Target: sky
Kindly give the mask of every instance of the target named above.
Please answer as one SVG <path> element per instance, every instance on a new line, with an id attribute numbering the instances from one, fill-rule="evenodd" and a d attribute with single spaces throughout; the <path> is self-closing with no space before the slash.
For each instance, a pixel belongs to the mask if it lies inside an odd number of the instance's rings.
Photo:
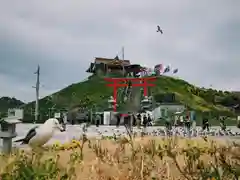
<path id="1" fill-rule="evenodd" d="M 40 98 L 53 93 L 69 85 L 86 79 L 89 74 L 85 72 L 95 57 L 113 58 L 121 52 L 121 46 L 125 47 L 125 58 L 134 63 L 152 67 L 157 64 L 163 63 L 179 70 L 176 76 L 201 87 L 209 87 L 226 90 L 240 90 L 240 75 L 238 71 L 240 67 L 240 57 L 239 53 L 240 47 L 240 0 L 203 0 L 199 1 L 187 0 L 103 0 L 99 1 L 93 0 L 26 0 L 22 1 L 16 0 L 0 0 L 0 96 L 7 96 L 14 97 L 27 102 L 35 99 L 35 90 L 31 87 L 35 85 L 36 77 L 35 73 L 38 63 L 41 68 L 40 82 Z M 162 26 L 163 34 L 156 32 L 156 25 Z"/>

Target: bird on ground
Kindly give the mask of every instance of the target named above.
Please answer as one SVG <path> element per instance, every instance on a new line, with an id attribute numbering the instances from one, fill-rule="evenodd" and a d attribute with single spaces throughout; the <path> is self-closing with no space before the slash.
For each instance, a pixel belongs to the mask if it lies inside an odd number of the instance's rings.
<path id="1" fill-rule="evenodd" d="M 59 119 L 51 118 L 47 120 L 46 119 L 45 123 L 39 126 L 37 126 L 29 130 L 27 134 L 24 138 L 16 140 L 15 142 L 21 142 L 21 144 L 27 144 L 31 147 L 40 147 L 47 143 L 52 137 L 53 136 L 55 131 L 58 130 L 62 131 L 61 132 L 65 131 L 65 130 L 60 124 L 58 120 Z"/>
<path id="2" fill-rule="evenodd" d="M 208 140 L 207 136 L 203 136 L 202 139 L 207 142 Z"/>
<path id="3" fill-rule="evenodd" d="M 232 108 L 234 108 L 234 109 L 239 107 L 239 104 L 234 105 Z"/>
<path id="4" fill-rule="evenodd" d="M 157 32 L 161 32 L 159 33 L 163 34 L 163 32 L 159 25 L 157 27 Z"/>

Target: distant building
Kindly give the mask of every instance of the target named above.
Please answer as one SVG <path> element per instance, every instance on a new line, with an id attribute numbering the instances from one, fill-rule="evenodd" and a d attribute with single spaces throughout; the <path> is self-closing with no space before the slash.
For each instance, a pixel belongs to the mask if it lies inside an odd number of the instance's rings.
<path id="1" fill-rule="evenodd" d="M 15 108 L 11 108 L 9 109 L 8 110 L 8 117 L 15 117 L 17 119 L 22 120 L 24 116 L 23 117 L 24 112 L 23 109 Z"/>
<path id="2" fill-rule="evenodd" d="M 118 58 L 112 59 L 106 58 L 96 57 L 94 62 L 90 64 L 90 66 L 86 71 L 86 72 L 91 73 L 98 74 L 102 73 L 104 74 L 108 72 L 122 72 L 123 68 L 123 66 L 130 65 L 130 61 L 128 60 L 119 60 Z"/>
<path id="3" fill-rule="evenodd" d="M 125 74 L 126 73 L 133 72 L 137 73 L 141 71 L 141 66 L 138 64 L 131 64 L 130 60 L 120 60 L 117 55 L 114 59 L 106 58 L 96 57 L 94 62 L 89 64 L 91 65 L 89 67 L 86 71 L 86 72 L 91 73 L 98 75 L 110 73 L 122 73 L 124 69 Z"/>
<path id="4" fill-rule="evenodd" d="M 158 107 L 153 110 L 153 115 L 155 120 L 161 118 L 168 116 L 168 113 L 171 112 L 171 113 L 180 112 L 184 111 L 186 109 L 185 105 L 178 103 L 162 103 L 158 104 Z"/>

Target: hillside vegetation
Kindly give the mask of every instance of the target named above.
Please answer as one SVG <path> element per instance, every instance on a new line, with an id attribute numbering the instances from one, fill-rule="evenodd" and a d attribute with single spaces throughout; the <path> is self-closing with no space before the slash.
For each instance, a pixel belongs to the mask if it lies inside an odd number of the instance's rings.
<path id="1" fill-rule="evenodd" d="M 23 105 L 25 104 L 22 101 L 18 100 L 17 99 L 13 97 L 14 98 L 6 97 L 0 97 L 0 117 L 5 115 L 9 108 L 14 108 L 19 107 Z"/>
<path id="2" fill-rule="evenodd" d="M 156 101 L 159 101 L 162 94 L 170 93 L 174 93 L 176 98 L 176 102 L 180 102 L 190 108 L 199 112 L 213 112 L 217 114 L 233 114 L 228 107 L 232 106 L 240 102 L 239 96 L 229 92 L 217 91 L 218 90 L 199 88 L 183 80 L 171 77 L 165 76 L 159 76 L 155 82 L 156 86 L 151 88 L 152 95 L 154 96 Z M 40 114 L 43 116 L 48 116 L 50 112 L 52 113 L 56 110 L 66 109 L 64 110 L 72 110 L 78 108 L 92 108 L 95 110 L 103 110 L 107 105 L 107 99 L 113 95 L 113 89 L 106 86 L 107 82 L 105 81 L 103 77 L 91 76 L 86 81 L 74 84 L 71 85 L 55 93 L 40 100 Z M 34 101 L 25 106 L 26 114 L 30 115 L 30 111 L 32 114 L 31 108 L 34 108 Z"/>

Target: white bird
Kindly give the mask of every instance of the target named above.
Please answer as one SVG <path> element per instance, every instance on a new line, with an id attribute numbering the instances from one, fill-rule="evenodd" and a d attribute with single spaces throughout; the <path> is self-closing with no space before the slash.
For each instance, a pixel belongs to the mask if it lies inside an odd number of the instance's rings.
<path id="1" fill-rule="evenodd" d="M 60 125 L 60 124 L 58 120 L 54 118 L 51 118 L 47 120 L 46 119 L 45 123 L 39 126 L 33 127 L 35 128 L 30 129 L 26 136 L 24 138 L 14 141 L 17 142 L 23 142 L 20 144 L 27 144 L 32 147 L 41 147 L 51 139 L 53 135 L 56 130 L 60 130 L 62 132 L 66 130 Z"/>

